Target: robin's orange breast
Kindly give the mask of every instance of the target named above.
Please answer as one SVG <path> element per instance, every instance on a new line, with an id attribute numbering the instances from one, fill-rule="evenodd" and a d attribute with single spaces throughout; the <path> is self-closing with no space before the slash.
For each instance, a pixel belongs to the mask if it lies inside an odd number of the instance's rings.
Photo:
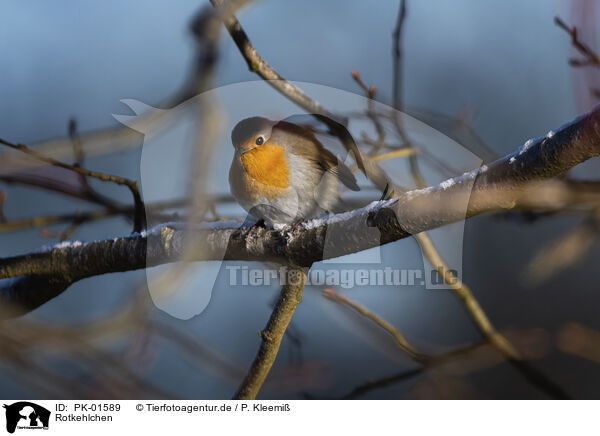
<path id="1" fill-rule="evenodd" d="M 249 188 L 257 194 L 270 198 L 274 198 L 284 193 L 289 188 L 290 170 L 285 154 L 285 150 L 277 145 L 266 143 L 247 152 L 241 156 L 241 162 L 248 176 Z"/>

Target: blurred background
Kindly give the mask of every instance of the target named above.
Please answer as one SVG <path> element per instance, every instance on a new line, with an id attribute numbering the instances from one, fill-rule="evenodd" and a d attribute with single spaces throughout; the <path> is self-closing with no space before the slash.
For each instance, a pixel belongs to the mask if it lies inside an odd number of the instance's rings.
<path id="1" fill-rule="evenodd" d="M 230 399 L 254 356 L 278 289 L 230 287 L 221 279 L 203 313 L 185 320 L 172 317 L 149 303 L 144 270 L 84 279 L 30 314 L 9 323 L 6 332 L 32 325 L 31 333 L 18 339 L 28 362 L 8 356 L 0 362 L 0 393 L 3 398 L 40 398 L 73 397 L 124 398 L 166 396 L 194 399 Z M 579 37 L 595 48 L 598 1 L 570 0 L 490 1 L 460 0 L 408 1 L 402 44 L 404 48 L 402 94 L 407 111 L 440 129 L 446 119 L 459 119 L 497 156 L 510 153 L 529 138 L 541 136 L 594 106 L 597 100 L 593 92 L 600 73 L 592 67 L 575 68 L 568 63 L 576 54 L 568 34 L 554 23 L 555 15 L 579 29 Z M 131 113 L 120 99 L 134 99 L 155 106 L 182 88 L 195 59 L 195 43 L 190 32 L 190 21 L 209 1 L 103 1 L 6 1 L 0 4 L 4 24 L 0 28 L 0 138 L 29 145 L 67 134 L 70 119 L 76 119 L 78 133 L 120 125 L 111 115 Z M 531 260 L 551 243 L 581 223 L 581 216 L 556 215 L 528 218 L 517 213 L 472 218 L 465 223 L 462 275 L 496 327 L 527 355 L 533 366 L 574 398 L 597 398 L 600 387 L 599 288 L 594 278 L 600 252 L 597 240 L 578 261 L 545 280 L 531 284 L 524 277 Z M 308 286 L 260 398 L 545 398 L 547 394 L 485 346 L 463 364 L 411 373 L 418 366 L 396 348 L 389 336 L 340 305 L 323 298 L 320 288 Z M 359 94 L 363 93 L 349 73 L 357 69 L 365 82 L 377 86 L 377 101 L 391 103 L 393 75 L 392 36 L 398 12 L 398 2 L 307 1 L 260 1 L 243 8 L 237 15 L 260 55 L 288 80 L 315 83 Z M 466 346 L 482 339 L 459 300 L 449 291 L 425 292 L 419 287 L 357 287 L 342 292 L 395 325 L 411 342 L 434 354 Z M 4 213 L 9 220 L 95 209 L 93 205 L 30 187 L 0 182 L 0 190 L 5 193 Z M 65 225 L 0 233 L 0 257 L 21 254 L 56 242 Z M 227 34 L 223 30 L 214 87 L 256 80 Z M 140 180 L 141 134 L 138 147 L 84 159 L 86 168 Z M 119 216 L 78 226 L 68 239 L 91 240 L 127 235 L 132 224 Z M 403 268 L 424 268 L 416 241 L 407 239 L 382 247 L 382 259 L 392 259 L 398 252 L 413 253 Z M 132 201 L 126 188 L 90 182 L 98 191 L 124 202 Z M 573 170 L 573 177 L 588 178 L 598 175 L 598 161 L 592 160 Z M 131 326 L 122 320 L 131 315 L 153 320 Z M 214 193 L 228 195 L 228 184 L 215 184 Z M 60 340 L 76 332 L 86 333 L 76 341 Z M 52 337 L 36 338 L 36 328 Z M 40 382 L 25 372 L 42 375 Z"/>

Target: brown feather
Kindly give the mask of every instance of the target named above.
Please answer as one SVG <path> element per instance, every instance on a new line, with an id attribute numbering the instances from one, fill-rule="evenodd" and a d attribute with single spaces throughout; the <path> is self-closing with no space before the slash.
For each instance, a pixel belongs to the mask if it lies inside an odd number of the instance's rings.
<path id="1" fill-rule="evenodd" d="M 330 173 L 336 175 L 342 183 L 350 189 L 356 191 L 360 190 L 355 178 L 350 169 L 334 155 L 331 151 L 327 150 L 310 130 L 298 125 L 284 121 L 279 121 L 273 128 L 271 139 L 277 142 L 278 136 L 278 132 L 282 132 L 282 138 L 288 138 L 288 143 L 290 136 L 294 138 L 293 143 L 287 144 L 291 152 L 296 155 L 305 158 L 317 168 Z"/>

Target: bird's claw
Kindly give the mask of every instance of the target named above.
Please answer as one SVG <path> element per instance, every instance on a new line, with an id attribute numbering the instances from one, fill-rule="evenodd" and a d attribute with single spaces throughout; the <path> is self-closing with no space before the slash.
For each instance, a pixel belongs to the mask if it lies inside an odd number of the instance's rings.
<path id="1" fill-rule="evenodd" d="M 256 233 L 261 229 L 265 229 L 267 227 L 264 219 L 260 219 L 257 221 L 252 225 L 246 228 L 245 231 L 246 235 L 252 235 Z"/>
<path id="2" fill-rule="evenodd" d="M 304 218 L 300 218 L 293 222 L 293 223 L 291 226 L 291 231 L 296 231 L 300 229 L 305 221 Z"/>

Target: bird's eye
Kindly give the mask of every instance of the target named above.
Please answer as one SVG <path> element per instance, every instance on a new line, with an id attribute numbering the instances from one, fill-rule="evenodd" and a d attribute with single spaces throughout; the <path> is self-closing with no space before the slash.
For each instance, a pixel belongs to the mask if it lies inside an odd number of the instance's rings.
<path id="1" fill-rule="evenodd" d="M 256 140 L 256 142 L 255 140 L 256 145 L 260 146 L 261 145 L 264 143 L 264 138 L 261 136 L 259 136 Z"/>

